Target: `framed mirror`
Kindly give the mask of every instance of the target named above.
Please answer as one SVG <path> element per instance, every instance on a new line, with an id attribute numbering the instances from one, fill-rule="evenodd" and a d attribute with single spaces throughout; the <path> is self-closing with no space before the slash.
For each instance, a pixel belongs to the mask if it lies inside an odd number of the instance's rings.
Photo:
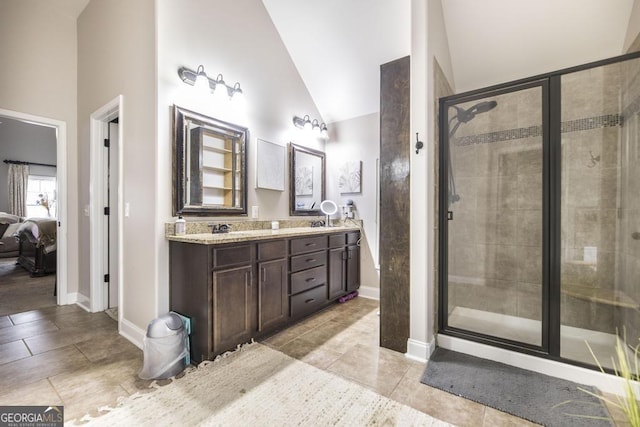
<path id="1" fill-rule="evenodd" d="M 174 215 L 247 215 L 247 172 L 246 172 L 248 129 L 193 112 L 174 105 L 174 148 L 173 159 L 174 181 L 173 185 Z"/>
<path id="2" fill-rule="evenodd" d="M 317 150 L 315 150 L 290 143 L 289 147 L 290 171 L 289 175 L 290 179 L 290 215 L 322 215 L 320 208 L 320 204 L 325 197 L 325 153 Z"/>

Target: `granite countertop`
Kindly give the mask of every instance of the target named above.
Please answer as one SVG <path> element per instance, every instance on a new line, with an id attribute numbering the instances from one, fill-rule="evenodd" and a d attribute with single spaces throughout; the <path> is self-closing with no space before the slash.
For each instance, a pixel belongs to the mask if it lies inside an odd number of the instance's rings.
<path id="1" fill-rule="evenodd" d="M 210 245 L 248 241 L 293 237 L 298 237 L 349 231 L 357 231 L 361 229 L 355 225 L 340 225 L 342 226 L 322 227 L 304 227 L 282 228 L 277 230 L 265 229 L 250 230 L 232 231 L 228 233 L 221 233 L 217 234 L 211 233 L 206 233 L 188 234 L 179 236 L 173 235 L 168 235 L 167 239 L 171 241 Z"/>

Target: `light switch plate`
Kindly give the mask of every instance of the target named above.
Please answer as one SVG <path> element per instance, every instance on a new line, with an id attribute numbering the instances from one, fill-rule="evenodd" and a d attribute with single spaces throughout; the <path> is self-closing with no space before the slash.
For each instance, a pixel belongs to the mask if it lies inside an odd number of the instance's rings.
<path id="1" fill-rule="evenodd" d="M 259 206 L 252 206 L 251 215 L 254 219 L 259 217 Z"/>

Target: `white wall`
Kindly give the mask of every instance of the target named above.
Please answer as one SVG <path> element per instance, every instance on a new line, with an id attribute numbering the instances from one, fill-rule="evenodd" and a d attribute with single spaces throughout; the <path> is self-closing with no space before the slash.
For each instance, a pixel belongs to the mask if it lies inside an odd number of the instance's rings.
<path id="1" fill-rule="evenodd" d="M 379 188 L 376 183 L 378 166 L 377 162 L 380 154 L 380 123 L 379 112 L 359 117 L 329 124 L 330 139 L 326 144 L 327 176 L 326 180 L 327 190 L 326 194 L 327 198 L 336 202 L 339 206 L 344 205 L 349 198 L 354 201 L 356 218 L 363 219 L 364 238 L 361 244 L 361 286 L 379 288 L 378 249 L 378 212 L 377 208 Z M 340 167 L 348 160 L 362 160 L 361 194 L 340 194 L 338 183 Z"/>
<path id="2" fill-rule="evenodd" d="M 0 68 L 0 108 L 66 122 L 67 148 L 66 162 L 69 166 L 66 171 L 68 188 L 66 205 L 68 249 L 67 254 L 68 292 L 76 292 L 78 285 L 78 257 L 77 174 L 74 167 L 77 163 L 76 112 L 77 41 L 76 32 L 76 16 L 58 3 L 36 0 L 0 1 L 0 57 L 2 61 Z"/>
<path id="3" fill-rule="evenodd" d="M 120 142 L 124 150 L 123 175 L 124 201 L 130 203 L 130 216 L 124 219 L 124 264 L 119 267 L 123 270 L 123 304 L 120 308 L 123 319 L 144 330 L 148 322 L 156 316 L 155 303 L 157 296 L 157 263 L 166 264 L 166 260 L 158 260 L 156 248 L 160 245 L 156 230 L 156 160 L 157 156 L 155 102 L 155 13 L 154 0 L 92 0 L 78 19 L 78 130 L 79 140 L 78 165 L 80 182 L 78 203 L 74 210 L 81 213 L 90 200 L 89 183 L 89 133 L 90 115 L 119 95 L 123 94 L 123 114 L 118 121 L 123 131 L 123 138 Z M 80 219 L 80 291 L 84 296 L 89 297 L 90 272 L 89 218 L 83 215 Z"/>
<path id="4" fill-rule="evenodd" d="M 434 214 L 435 206 L 435 157 L 434 144 L 437 139 L 434 128 L 435 112 L 434 85 L 433 81 L 434 69 L 434 57 L 436 57 L 447 77 L 453 83 L 452 68 L 445 28 L 441 0 L 412 0 L 411 104 L 412 148 L 415 143 L 413 137 L 417 132 L 426 147 L 417 154 L 412 149 L 411 164 L 411 257 L 410 334 L 408 353 L 421 359 L 428 358 L 428 351 L 433 350 L 435 325 L 434 312 L 437 303 L 434 297 L 434 252 L 435 238 L 434 227 L 436 219 Z"/>
<path id="5" fill-rule="evenodd" d="M 640 33 L 640 0 L 635 0 L 633 6 L 630 16 L 629 22 L 623 48 L 621 53 L 626 53 Z"/>
<path id="6" fill-rule="evenodd" d="M 220 0 L 213 2 L 207 0 L 169 1 L 157 0 L 158 63 L 157 146 L 157 211 L 155 235 L 157 239 L 159 312 L 168 310 L 168 243 L 164 239 L 164 222 L 172 220 L 172 169 L 171 106 L 175 104 L 206 115 L 248 127 L 250 134 L 248 149 L 248 207 L 259 206 L 260 217 L 264 219 L 279 219 L 289 217 L 289 191 L 255 190 L 256 150 L 256 137 L 285 146 L 291 141 L 324 151 L 324 143 L 316 139 L 308 140 L 292 124 L 293 115 L 302 116 L 306 114 L 323 122 L 262 3 L 254 0 Z M 214 79 L 220 72 L 229 85 L 239 81 L 244 92 L 246 107 L 245 111 L 235 111 L 226 103 L 218 103 L 210 97 L 196 94 L 192 87 L 183 83 L 176 72 L 183 66 L 195 70 L 199 65 L 203 65 L 207 74 Z M 287 172 L 285 186 L 289 186 Z"/>

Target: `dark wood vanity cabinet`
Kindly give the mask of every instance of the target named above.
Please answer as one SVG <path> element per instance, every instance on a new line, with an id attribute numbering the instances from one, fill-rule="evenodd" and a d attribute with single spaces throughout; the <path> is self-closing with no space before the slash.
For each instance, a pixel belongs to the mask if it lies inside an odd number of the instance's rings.
<path id="1" fill-rule="evenodd" d="M 191 354 L 194 361 L 199 363 L 252 338 L 257 323 L 256 308 L 258 294 L 254 271 L 255 245 L 248 243 L 229 245 L 211 246 L 193 243 L 172 242 L 170 244 L 170 309 L 191 319 Z"/>
<path id="2" fill-rule="evenodd" d="M 303 317 L 325 306 L 329 301 L 327 290 L 327 257 L 328 239 L 327 235 L 316 236 L 292 239 L 290 243 L 290 296 L 291 318 L 298 318 Z"/>
<path id="3" fill-rule="evenodd" d="M 257 244 L 258 251 L 258 331 L 262 332 L 278 326 L 286 321 L 289 316 L 288 284 L 287 269 L 287 240 L 277 240 Z"/>
<path id="4" fill-rule="evenodd" d="M 329 299 L 334 299 L 342 296 L 347 293 L 358 289 L 360 284 L 360 255 L 358 243 L 360 234 L 358 232 L 330 236 L 329 243 L 329 266 L 328 293 Z"/>
<path id="5" fill-rule="evenodd" d="M 234 347 L 240 342 L 244 342 L 251 339 L 255 327 L 254 312 L 255 291 L 253 281 L 253 269 L 251 265 L 215 271 L 212 274 L 213 297 L 212 306 L 213 348 L 214 353 L 218 349 L 229 349 Z"/>
<path id="6" fill-rule="evenodd" d="M 170 309 L 191 319 L 191 358 L 196 362 L 211 358 L 254 338 L 263 337 L 321 309 L 345 294 L 359 287 L 359 231 L 297 237 L 212 245 L 170 241 Z"/>

